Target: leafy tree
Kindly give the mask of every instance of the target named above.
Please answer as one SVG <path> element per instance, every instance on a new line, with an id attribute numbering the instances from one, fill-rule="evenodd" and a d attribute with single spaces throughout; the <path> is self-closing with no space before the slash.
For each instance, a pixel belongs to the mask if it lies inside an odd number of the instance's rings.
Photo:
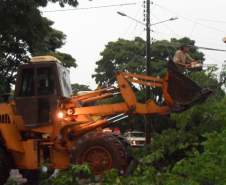
<path id="1" fill-rule="evenodd" d="M 93 77 L 99 85 L 109 86 L 115 83 L 115 73 L 118 71 L 124 71 L 132 73 L 136 73 L 140 74 L 145 73 L 146 64 L 145 51 L 145 41 L 141 38 L 137 37 L 133 40 L 129 40 L 121 39 L 115 42 L 109 42 L 104 50 L 101 54 L 102 58 L 96 62 L 97 66 L 95 70 Z M 177 48 L 183 44 L 192 45 L 196 42 L 186 37 L 181 39 L 175 39 L 173 38 L 169 41 L 165 40 L 155 41 L 151 46 L 151 69 L 152 76 L 162 76 L 166 71 L 166 65 L 168 60 L 171 60 Z M 171 127 L 171 123 L 167 117 L 163 118 L 157 117 L 153 119 L 155 123 L 153 124 L 152 129 L 154 131 L 160 132 L 162 129 Z M 128 122 L 133 123 L 129 125 L 135 129 L 143 130 L 143 124 L 132 124 L 135 123 L 142 123 L 144 122 L 142 118 L 133 116 L 126 123 L 122 125 L 124 130 L 128 129 Z M 195 47 L 191 49 L 191 55 L 196 59 L 202 62 L 204 59 L 204 55 L 196 50 Z M 145 97 L 144 92 L 144 86 L 140 85 L 142 86 L 139 87 L 141 91 L 137 94 L 139 101 L 144 101 Z M 161 90 L 158 88 L 152 88 L 152 98 L 158 100 L 155 98 L 161 94 Z M 205 75 L 206 74 L 201 74 L 200 76 Z M 134 87 L 134 88 L 136 92 L 136 88 Z"/>
<path id="2" fill-rule="evenodd" d="M 75 67 L 77 67 L 76 60 L 69 54 L 64 53 L 56 51 L 54 52 L 50 52 L 46 54 L 49 55 L 50 55 L 55 57 L 61 61 L 63 66 L 66 67 L 70 68 L 71 67 L 77 68 Z"/>
<path id="3" fill-rule="evenodd" d="M 145 55 L 145 41 L 141 38 L 137 37 L 133 40 L 129 40 L 121 39 L 115 42 L 109 42 L 104 50 L 101 54 L 102 58 L 98 61 L 96 63 L 97 66 L 95 70 L 95 74 L 92 76 L 99 85 L 112 85 L 115 81 L 114 75 L 118 71 L 124 71 L 132 73 L 145 73 L 145 66 L 146 62 Z M 181 39 L 174 39 L 174 38 L 169 41 L 166 40 L 156 41 L 151 45 L 151 52 L 152 56 L 151 59 L 151 63 L 152 75 L 163 75 L 166 70 L 166 61 L 172 58 L 176 50 L 181 44 L 185 44 L 194 45 L 196 42 L 186 37 Z M 203 53 L 197 51 L 197 50 L 194 46 L 191 50 L 191 56 L 200 61 L 204 61 L 204 57 Z"/>
<path id="4" fill-rule="evenodd" d="M 53 22 L 42 16 L 42 15 L 39 9 L 41 7 L 45 7 L 48 2 L 57 2 L 62 6 L 68 4 L 74 6 L 78 4 L 77 0 L 10 0 L 5 1 L 0 1 L 0 15 L 1 19 L 0 26 L 0 80 L 4 85 L 4 91 L 10 91 L 10 84 L 15 83 L 15 73 L 17 68 L 20 64 L 28 62 L 30 55 L 43 55 L 48 53 L 53 54 L 59 48 L 63 45 L 66 37 L 61 31 L 52 28 Z M 68 67 L 76 67 L 75 60 L 70 55 L 58 52 L 54 55 L 61 56 L 59 57 L 64 60 L 62 62 Z"/>
<path id="5" fill-rule="evenodd" d="M 80 91 L 91 91 L 91 88 L 90 90 L 89 86 L 81 84 L 75 83 L 70 85 L 72 86 L 73 95 L 74 94 L 76 94 Z"/>
<path id="6" fill-rule="evenodd" d="M 134 41 L 132 41 L 121 39 L 115 42 L 109 42 L 103 52 L 100 55 L 103 57 L 98 61 L 96 62 L 97 66 L 95 70 L 96 74 L 93 75 L 93 76 L 98 84 L 102 85 L 107 84 L 105 85 L 110 85 L 114 83 L 115 80 L 114 75 L 115 77 L 115 72 L 120 70 L 123 71 L 128 71 L 136 73 L 140 73 L 144 72 L 144 68 L 145 62 L 144 58 L 145 54 L 145 43 L 143 39 L 137 37 Z"/>

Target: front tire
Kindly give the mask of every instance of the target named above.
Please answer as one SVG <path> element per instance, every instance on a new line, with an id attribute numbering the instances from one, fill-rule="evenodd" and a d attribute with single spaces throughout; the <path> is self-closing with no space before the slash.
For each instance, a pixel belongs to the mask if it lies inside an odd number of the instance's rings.
<path id="1" fill-rule="evenodd" d="M 109 133 L 97 132 L 91 132 L 81 137 L 77 142 L 76 148 L 72 153 L 73 159 L 72 157 L 72 162 L 76 164 L 79 164 L 88 163 L 94 175 L 99 175 L 104 173 L 104 172 L 113 168 L 118 170 L 120 174 L 124 174 L 128 165 L 128 157 L 126 149 L 122 143 L 118 138 L 113 135 Z"/>

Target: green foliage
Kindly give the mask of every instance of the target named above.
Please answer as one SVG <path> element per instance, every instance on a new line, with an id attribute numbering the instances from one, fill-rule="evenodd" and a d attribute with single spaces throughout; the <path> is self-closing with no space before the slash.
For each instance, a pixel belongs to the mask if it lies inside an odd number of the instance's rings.
<path id="1" fill-rule="evenodd" d="M 46 4 L 45 5 L 45 7 L 48 2 L 53 2 L 54 3 L 58 2 L 61 7 L 64 7 L 66 3 L 67 4 L 71 6 L 77 6 L 78 5 L 78 1 L 76 0 L 41 0 L 42 3 Z M 40 0 L 36 0 L 36 2 L 39 2 Z"/>
<path id="2" fill-rule="evenodd" d="M 97 66 L 95 70 L 95 74 L 92 76 L 99 85 L 112 85 L 115 81 L 114 75 L 118 71 L 124 71 L 132 73 L 136 73 L 140 74 L 145 73 L 146 60 L 145 55 L 145 42 L 141 37 L 137 37 L 133 40 L 129 40 L 121 39 L 115 42 L 109 42 L 103 52 L 102 51 L 100 55 L 103 57 L 98 61 L 96 62 Z M 183 43 L 191 45 L 195 45 L 195 41 L 185 37 L 181 39 L 174 39 L 174 38 L 169 41 L 165 40 L 156 41 L 152 43 L 151 48 L 152 57 L 151 60 L 151 72 L 152 76 L 159 76 L 163 75 L 166 71 L 166 61 L 172 59 L 173 56 L 177 48 Z M 198 52 L 196 48 L 192 48 L 191 51 L 191 55 L 196 59 L 200 61 L 204 61 L 204 56 L 202 52 Z"/>
<path id="3" fill-rule="evenodd" d="M 85 182 L 87 183 L 91 181 L 93 176 L 92 177 L 90 169 L 87 164 L 86 166 L 85 164 L 83 165 L 73 165 L 67 170 L 63 170 L 59 171 L 59 172 L 56 176 L 47 178 L 47 179 L 42 180 L 41 185 L 47 185 L 51 184 L 58 185 L 77 185 L 82 183 Z"/>
<path id="4" fill-rule="evenodd" d="M 71 55 L 64 53 L 63 53 L 57 51 L 55 52 L 51 52 L 46 54 L 49 55 L 50 55 L 55 57 L 63 63 L 61 64 L 65 67 L 69 67 L 68 68 L 72 67 L 76 68 L 77 66 L 76 61 Z"/>
<path id="5" fill-rule="evenodd" d="M 116 71 L 128 71 L 134 73 L 140 73 L 144 72 L 145 58 L 144 60 L 145 52 L 145 43 L 142 39 L 137 37 L 134 41 L 132 41 L 121 39 L 115 42 L 109 42 L 106 47 L 104 51 L 100 54 L 102 57 L 102 59 L 96 62 L 97 66 L 95 70 L 96 74 L 93 75 L 93 76 L 98 84 L 103 85 L 109 85 L 113 84 L 115 80 L 114 76 Z"/>
<path id="6" fill-rule="evenodd" d="M 140 164 L 134 172 L 132 176 L 122 177 L 124 176 L 118 176 L 117 172 L 113 170 L 105 174 L 103 181 L 103 184 L 106 185 L 112 185 L 110 184 L 119 185 L 153 185 L 156 183 L 153 181 L 156 177 L 156 171 L 154 168 L 150 167 L 147 168 L 141 165 Z"/>
<path id="7" fill-rule="evenodd" d="M 48 53 L 52 53 L 57 52 L 54 54 L 61 57 L 66 67 L 76 67 L 75 61 L 72 56 L 62 53 L 56 51 L 56 49 L 60 48 L 64 43 L 66 36 L 60 31 L 52 28 L 53 22 L 42 16 L 39 7 L 43 7 L 47 5 L 48 2 L 58 2 L 62 6 L 65 4 L 76 6 L 78 1 L 74 0 L 28 0 L 8 0 L 6 1 L 0 1 L 0 15 L 1 19 L 0 26 L 0 81 L 4 82 L 4 86 L 3 90 L 9 92 L 10 88 L 10 84 L 15 83 L 16 73 L 17 68 L 20 64 L 27 63 L 29 60 L 30 55 L 45 55 Z"/>
<path id="8" fill-rule="evenodd" d="M 71 84 L 72 90 L 74 95 L 75 94 L 76 94 L 80 91 L 91 91 L 91 88 L 90 90 L 89 86 L 81 84 L 75 83 L 73 84 Z"/>
<path id="9" fill-rule="evenodd" d="M 214 67 L 209 67 L 204 71 L 198 72 L 194 72 L 189 74 L 190 78 L 194 81 L 200 86 L 204 88 L 211 88 L 209 89 L 213 90 L 213 96 L 211 96 L 215 99 L 218 99 L 224 97 L 225 93 L 222 89 L 222 84 L 223 86 L 224 80 L 222 79 L 218 80 L 217 75 L 216 76 L 218 68 Z"/>
<path id="10" fill-rule="evenodd" d="M 221 185 L 225 184 L 226 172 L 225 162 L 226 156 L 226 149 L 225 145 L 226 141 L 226 96 L 219 101 L 209 101 L 181 114 L 173 115 L 172 120 L 176 125 L 176 127 L 162 131 L 160 134 L 156 134 L 153 136 L 151 145 L 146 148 L 143 152 L 138 155 L 140 163 L 131 177 L 114 177 L 112 181 L 119 178 L 122 184 L 134 184 L 175 185 Z"/>
<path id="11" fill-rule="evenodd" d="M 0 94 L 4 94 L 6 92 L 10 92 L 10 90 L 6 83 L 6 80 L 1 80 L 0 83 Z"/>
<path id="12" fill-rule="evenodd" d="M 186 159 L 184 159 L 177 163 L 172 170 L 171 175 L 168 180 L 171 181 L 173 176 L 176 183 L 178 180 L 186 182 L 188 179 L 195 184 L 202 185 L 211 184 L 224 185 L 226 181 L 226 163 L 225 165 L 226 157 L 226 149 L 225 145 L 226 139 L 226 129 L 222 132 L 216 132 L 206 135 L 207 139 L 204 143 L 204 147 L 205 151 L 203 153 L 195 152 L 194 155 Z"/>
<path id="13" fill-rule="evenodd" d="M 18 183 L 12 178 L 8 179 L 8 181 L 4 184 L 7 185 L 18 185 Z"/>

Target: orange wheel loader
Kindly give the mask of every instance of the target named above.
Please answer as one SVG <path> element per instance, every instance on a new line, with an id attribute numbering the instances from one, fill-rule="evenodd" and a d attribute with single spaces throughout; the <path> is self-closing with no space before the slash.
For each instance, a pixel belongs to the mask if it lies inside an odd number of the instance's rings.
<path id="1" fill-rule="evenodd" d="M 172 112 L 180 112 L 186 110 L 194 104 L 205 100 L 211 91 L 207 89 L 203 89 L 186 77 L 178 72 L 173 64 L 169 63 L 168 71 L 164 78 L 159 78 L 142 75 L 119 72 L 116 74 L 117 86 L 113 87 L 95 90 L 82 95 L 73 96 L 69 76 L 69 72 L 56 58 L 48 56 L 33 57 L 29 63 L 18 66 L 17 79 L 15 89 L 15 93 L 13 101 L 4 96 L 4 102 L 0 104 L 0 185 L 5 183 L 9 175 L 10 169 L 19 169 L 22 174 L 32 183 L 36 182 L 36 177 L 41 165 L 48 162 L 50 168 L 55 169 L 67 169 L 70 164 L 77 164 L 88 163 L 91 169 L 94 174 L 100 174 L 109 169 L 114 168 L 118 170 L 120 174 L 125 174 L 130 161 L 126 148 L 126 142 L 121 138 L 111 134 L 102 132 L 101 128 L 126 117 L 132 114 L 166 115 Z M 139 103 L 131 85 L 132 83 L 161 88 L 164 100 L 164 102 L 160 105 L 153 100 L 149 100 L 144 103 Z M 123 101 L 119 103 L 107 104 L 93 104 L 97 101 L 117 95 L 121 96 Z"/>

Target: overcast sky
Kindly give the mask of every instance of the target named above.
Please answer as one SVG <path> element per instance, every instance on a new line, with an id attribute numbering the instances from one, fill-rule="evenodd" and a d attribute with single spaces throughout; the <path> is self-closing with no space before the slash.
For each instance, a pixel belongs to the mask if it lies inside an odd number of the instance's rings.
<path id="1" fill-rule="evenodd" d="M 115 41 L 119 38 L 130 39 L 139 36 L 145 39 L 145 33 L 143 25 L 124 17 L 120 16 L 115 12 L 120 11 L 143 22 L 143 1 L 133 0 L 116 0 L 112 1 L 106 0 L 95 0 L 91 1 L 85 0 L 79 0 L 78 10 L 49 12 L 49 10 L 64 10 L 55 4 L 51 4 L 43 10 L 43 16 L 47 17 L 55 22 L 54 28 L 62 31 L 67 35 L 66 44 L 59 50 L 71 54 L 77 61 L 78 67 L 71 71 L 71 82 L 89 85 L 93 90 L 96 86 L 95 81 L 91 77 L 94 72 L 95 67 L 95 62 L 100 59 L 100 52 L 104 49 L 106 44 L 110 41 Z M 226 44 L 222 43 L 222 39 L 226 34 L 226 0 L 220 0 L 210 1 L 204 0 L 155 0 L 151 6 L 151 22 L 154 23 L 173 17 L 178 17 L 178 20 L 163 23 L 152 27 L 151 37 L 155 39 L 164 39 L 188 37 L 196 41 L 197 46 L 209 47 L 222 49 L 226 49 Z M 206 58 L 206 63 L 211 64 L 218 64 L 220 67 L 226 58 L 226 52 L 219 52 L 202 50 Z M 132 5 L 122 6 L 115 6 L 107 8 L 89 9 L 81 9 L 92 7 L 114 5 L 128 3 L 136 3 Z M 65 9 L 70 9 L 73 7 L 65 7 Z"/>

